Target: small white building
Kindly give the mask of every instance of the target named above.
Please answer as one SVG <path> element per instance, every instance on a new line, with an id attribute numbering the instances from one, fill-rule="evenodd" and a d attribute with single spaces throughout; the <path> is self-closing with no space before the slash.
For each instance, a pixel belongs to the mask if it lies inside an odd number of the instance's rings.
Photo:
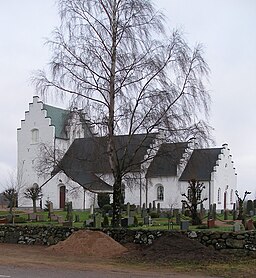
<path id="1" fill-rule="evenodd" d="M 36 184 L 42 187 L 43 194 L 42 205 L 48 200 L 52 201 L 55 209 L 63 209 L 66 201 L 72 201 L 74 209 L 80 209 L 89 208 L 91 204 L 95 204 L 97 193 L 103 192 L 112 193 L 113 178 L 111 172 L 107 152 L 107 138 L 94 136 L 89 123 L 82 112 L 76 109 L 70 111 L 47 105 L 41 102 L 38 97 L 34 97 L 25 116 L 18 131 L 18 173 L 22 173 L 25 178 L 26 187 L 22 188 L 19 194 L 19 206 L 31 206 L 31 201 L 23 198 L 25 188 Z M 135 134 L 132 138 L 127 135 L 115 136 L 116 144 L 120 157 L 129 151 L 125 161 L 125 167 L 129 166 L 123 181 L 123 194 L 126 202 L 142 206 L 144 202 L 148 207 L 149 203 L 160 203 L 161 208 L 181 208 L 182 193 L 186 193 L 188 189 L 188 180 L 195 179 L 204 183 L 205 187 L 202 197 L 208 198 L 203 206 L 209 209 L 209 205 L 215 203 L 218 210 L 225 209 L 231 209 L 235 200 L 235 191 L 237 187 L 237 176 L 227 143 L 220 148 L 194 149 L 194 141 L 189 142 L 169 143 L 162 141 L 157 134 Z M 65 154 L 60 162 L 55 164 L 54 172 L 39 176 L 37 169 L 42 144 L 53 150 L 61 150 Z"/>

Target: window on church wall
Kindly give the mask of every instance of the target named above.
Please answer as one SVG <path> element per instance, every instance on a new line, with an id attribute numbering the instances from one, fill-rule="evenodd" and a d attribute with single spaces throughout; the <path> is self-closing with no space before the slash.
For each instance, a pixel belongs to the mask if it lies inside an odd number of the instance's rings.
<path id="1" fill-rule="evenodd" d="M 32 144 L 36 144 L 39 143 L 39 130 L 37 129 L 32 129 L 31 132 L 31 142 Z"/>
<path id="2" fill-rule="evenodd" d="M 164 200 L 164 187 L 161 185 L 160 184 L 157 188 L 157 200 L 162 201 Z"/>
<path id="3" fill-rule="evenodd" d="M 217 199 L 218 204 L 221 204 L 221 188 L 218 188 L 218 192 Z"/>
<path id="4" fill-rule="evenodd" d="M 192 202 L 193 194 L 192 190 L 190 187 L 188 190 L 188 194 L 187 192 L 188 196 L 188 200 L 191 202 Z M 198 189 L 197 188 L 196 195 L 197 200 L 201 200 L 201 191 Z"/>

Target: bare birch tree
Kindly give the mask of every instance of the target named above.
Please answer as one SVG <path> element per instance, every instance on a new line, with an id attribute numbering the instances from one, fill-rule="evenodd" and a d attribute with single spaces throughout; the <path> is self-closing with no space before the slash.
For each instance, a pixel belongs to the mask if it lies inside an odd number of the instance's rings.
<path id="1" fill-rule="evenodd" d="M 110 165 L 114 179 L 113 214 L 113 226 L 120 226 L 121 218 L 120 210 L 121 190 L 122 180 L 127 171 L 124 161 L 128 148 L 123 150 L 122 161 L 118 155 L 113 137 L 118 134 L 127 134 L 132 139 L 133 135 L 137 133 L 149 134 L 154 130 L 163 130 L 166 136 L 174 141 L 179 140 L 185 140 L 192 136 L 205 139 L 208 137 L 208 124 L 203 120 L 207 114 L 210 97 L 204 86 L 208 72 L 208 67 L 202 55 L 202 48 L 200 44 L 191 49 L 178 31 L 167 34 L 164 24 L 164 16 L 155 10 L 151 0 L 59 0 L 59 8 L 61 20 L 61 26 L 55 30 L 52 39 L 48 41 L 53 53 L 50 64 L 50 74 L 40 70 L 33 79 L 37 90 L 43 95 L 50 91 L 62 97 L 69 94 L 78 107 L 85 105 L 91 121 L 99 131 L 108 138 L 108 152 Z"/>

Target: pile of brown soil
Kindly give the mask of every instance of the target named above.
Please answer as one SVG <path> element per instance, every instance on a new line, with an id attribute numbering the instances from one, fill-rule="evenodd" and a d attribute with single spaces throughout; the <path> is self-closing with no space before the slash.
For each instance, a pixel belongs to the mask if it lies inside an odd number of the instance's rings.
<path id="1" fill-rule="evenodd" d="M 79 255 L 84 256 L 110 257 L 116 256 L 122 254 L 128 250 L 123 246 L 104 233 L 99 231 L 80 230 L 75 232 L 69 237 L 66 240 L 62 241 L 55 245 L 49 247 L 48 250 L 52 251 L 59 254 Z"/>
<path id="2" fill-rule="evenodd" d="M 180 234 L 170 234 L 161 237 L 155 240 L 152 245 L 144 247 L 137 247 L 137 249 L 134 245 L 132 249 L 130 245 L 128 248 L 130 251 L 122 257 L 125 260 L 133 260 L 149 262 L 154 262 L 158 261 L 165 262 L 177 261 L 198 262 L 221 261 L 226 260 L 226 257 L 218 252 L 203 245 L 197 241 L 188 238 L 184 235 Z"/>

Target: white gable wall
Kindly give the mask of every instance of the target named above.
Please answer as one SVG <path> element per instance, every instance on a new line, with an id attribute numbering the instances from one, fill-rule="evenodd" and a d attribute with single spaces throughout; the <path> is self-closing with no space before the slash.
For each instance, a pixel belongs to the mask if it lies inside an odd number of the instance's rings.
<path id="1" fill-rule="evenodd" d="M 235 171 L 234 164 L 232 160 L 232 156 L 230 155 L 230 151 L 226 143 L 223 147 L 222 153 L 219 157 L 217 164 L 214 168 L 214 172 L 212 173 L 211 192 L 211 199 L 212 203 L 216 203 L 217 210 L 221 210 L 224 209 L 224 199 L 226 194 L 226 209 L 232 209 L 235 202 L 235 190 L 237 190 L 237 175 Z"/>
<path id="2" fill-rule="evenodd" d="M 40 179 L 37 175 L 34 169 L 36 162 L 39 144 L 42 142 L 49 144 L 49 146 L 53 146 L 54 142 L 55 127 L 51 125 L 51 120 L 48 118 L 46 118 L 46 111 L 41 109 L 43 108 L 43 102 L 38 102 L 38 97 L 33 97 L 33 103 L 29 104 L 29 110 L 25 114 L 25 120 L 21 122 L 21 128 L 17 130 L 18 156 L 17 166 L 18 168 L 18 175 L 22 175 L 20 173 L 22 170 L 24 179 L 23 183 L 28 187 L 31 187 L 35 182 L 40 186 L 44 179 Z M 19 194 L 19 206 L 31 206 L 32 201 L 24 198 L 23 195 L 25 188 L 23 188 Z M 32 133 L 36 130 L 38 130 L 38 140 L 33 140 Z"/>
<path id="3" fill-rule="evenodd" d="M 64 154 L 75 138 L 80 138 L 85 136 L 83 126 L 78 115 L 77 111 L 73 112 L 67 123 L 68 127 L 67 130 L 69 133 L 69 139 L 56 138 L 55 133 L 55 126 L 52 125 L 51 118 L 47 117 L 47 111 L 43 109 L 43 104 L 38 97 L 33 97 L 33 103 L 29 103 L 29 111 L 25 112 L 25 120 L 21 120 L 21 127 L 17 131 L 17 142 L 18 148 L 17 161 L 18 175 L 24 177 L 22 182 L 24 185 L 19 194 L 19 206 L 26 207 L 32 207 L 32 201 L 23 197 L 25 189 L 36 183 L 40 186 L 47 180 L 50 178 L 50 174 L 43 177 L 38 177 L 35 168 L 39 152 L 40 142 L 45 144 L 50 148 L 60 149 Z M 43 206 L 48 197 L 53 200 L 54 208 L 59 208 L 59 183 L 56 179 L 52 179 L 47 185 L 43 187 Z M 73 198 L 75 207 L 83 208 L 83 200 L 78 200 L 80 198 Z M 89 203 L 89 199 L 91 199 L 91 194 L 89 194 L 86 202 Z M 80 190 L 84 191 L 81 187 Z M 84 194 L 82 194 L 82 199 Z"/>

